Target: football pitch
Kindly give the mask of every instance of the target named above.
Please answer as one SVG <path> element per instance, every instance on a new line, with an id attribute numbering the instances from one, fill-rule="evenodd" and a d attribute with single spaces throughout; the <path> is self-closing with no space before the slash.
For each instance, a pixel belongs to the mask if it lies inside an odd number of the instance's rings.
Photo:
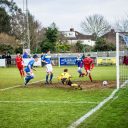
<path id="1" fill-rule="evenodd" d="M 47 86 L 43 84 L 45 81 L 45 68 L 35 68 L 38 70 L 34 72 L 36 77 L 30 82 L 36 82 L 26 87 L 22 87 L 23 79 L 21 79 L 18 70 L 15 68 L 0 68 L 0 90 L 1 88 L 0 95 L 0 127 L 3 128 L 67 128 L 75 121 L 85 114 L 97 105 L 103 100 L 110 95 L 114 88 L 115 87 L 103 87 L 99 88 L 95 87 L 93 88 L 80 90 L 69 88 L 58 87 L 53 86 L 51 85 Z M 100 86 L 102 85 L 102 81 L 106 80 L 111 81 L 116 81 L 116 71 L 115 66 L 102 66 L 100 67 L 95 67 L 92 72 L 92 76 L 94 81 L 99 81 Z M 87 82 L 91 84 L 87 77 L 79 78 L 77 71 L 77 67 L 68 67 L 70 75 L 72 73 L 72 81 L 83 81 Z M 58 83 L 57 76 L 62 72 L 65 67 L 54 67 L 54 78 L 53 83 Z M 88 118 L 89 125 L 83 123 L 83 124 L 78 127 L 84 128 L 87 127 L 91 128 L 90 122 Z M 96 113 L 92 118 L 96 124 Z M 18 86 L 14 88 L 14 86 Z M 3 90 L 7 88 L 7 90 Z M 94 128 L 93 124 L 92 128 Z M 95 121 L 94 119 L 95 116 Z M 108 127 L 103 127 L 106 128 Z"/>

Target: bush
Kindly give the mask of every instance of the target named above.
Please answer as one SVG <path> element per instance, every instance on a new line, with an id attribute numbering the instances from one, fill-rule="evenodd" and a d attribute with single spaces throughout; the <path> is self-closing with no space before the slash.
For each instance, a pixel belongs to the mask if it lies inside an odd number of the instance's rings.
<path id="1" fill-rule="evenodd" d="M 96 43 L 94 49 L 94 51 L 115 51 L 116 50 L 116 46 L 112 43 L 107 43 L 105 39 L 103 38 L 97 38 Z"/>
<path id="2" fill-rule="evenodd" d="M 8 52 L 11 54 L 14 53 L 14 48 L 10 45 L 0 44 L 0 51 L 1 53 Z"/>

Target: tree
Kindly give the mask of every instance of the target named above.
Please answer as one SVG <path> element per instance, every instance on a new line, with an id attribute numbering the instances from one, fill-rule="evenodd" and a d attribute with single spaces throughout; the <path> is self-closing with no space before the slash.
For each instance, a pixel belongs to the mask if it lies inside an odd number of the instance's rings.
<path id="1" fill-rule="evenodd" d="M 10 17 L 5 10 L 5 9 L 0 7 L 0 33 L 5 32 L 6 33 L 10 33 L 11 28 L 10 23 Z"/>
<path id="2" fill-rule="evenodd" d="M 128 32 L 128 19 L 124 19 L 126 20 L 121 20 L 117 21 L 115 25 L 115 29 L 120 32 Z"/>
<path id="3" fill-rule="evenodd" d="M 58 30 L 54 22 L 52 25 L 51 23 L 51 26 L 47 28 L 45 35 L 45 39 L 41 42 L 41 46 L 40 44 L 42 50 L 46 50 L 50 49 L 51 51 L 55 52 L 56 48 L 55 49 L 56 45 L 56 44 L 58 40 Z"/>
<path id="4" fill-rule="evenodd" d="M 94 15 L 87 17 L 86 18 L 82 23 L 81 21 L 81 27 L 85 33 L 92 34 L 92 35 L 95 34 L 96 36 L 97 37 L 98 37 L 108 32 L 109 30 L 110 32 L 111 26 L 109 24 L 102 15 L 94 14 Z"/>
<path id="5" fill-rule="evenodd" d="M 112 43 L 106 43 L 106 40 L 103 38 L 99 37 L 98 39 L 97 37 L 96 43 L 94 49 L 94 51 L 115 51 L 116 50 L 116 46 Z"/>
<path id="6" fill-rule="evenodd" d="M 82 44 L 82 42 L 81 41 L 77 41 L 77 43 L 75 45 L 75 51 L 78 52 L 90 52 L 92 50 L 92 46 L 86 45 L 87 44 Z"/>
<path id="7" fill-rule="evenodd" d="M 83 43 L 82 45 L 81 41 L 77 41 L 76 45 L 75 43 L 75 48 L 76 52 L 82 52 L 83 50 Z"/>

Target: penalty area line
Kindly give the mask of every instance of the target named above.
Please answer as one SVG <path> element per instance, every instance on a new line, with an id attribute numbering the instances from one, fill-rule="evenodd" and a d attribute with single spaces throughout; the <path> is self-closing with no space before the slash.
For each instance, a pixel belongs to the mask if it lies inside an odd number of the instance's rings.
<path id="1" fill-rule="evenodd" d="M 0 91 L 4 91 L 15 88 L 23 86 L 24 85 L 17 85 L 15 86 L 14 86 L 6 88 L 0 89 Z M 39 80 L 41 81 L 37 81 L 29 83 L 27 84 L 29 85 L 43 81 L 44 80 Z"/>
<path id="2" fill-rule="evenodd" d="M 42 101 L 0 101 L 0 103 L 43 103 L 46 104 L 44 103 L 58 104 L 98 104 L 98 102 L 94 102 L 84 101 L 49 101 L 46 100 Z"/>

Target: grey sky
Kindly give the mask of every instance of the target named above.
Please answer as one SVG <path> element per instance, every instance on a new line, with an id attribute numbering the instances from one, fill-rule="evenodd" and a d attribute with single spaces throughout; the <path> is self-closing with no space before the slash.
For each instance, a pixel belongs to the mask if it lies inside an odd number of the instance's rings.
<path id="1" fill-rule="evenodd" d="M 127 14 L 128 16 L 128 0 L 28 0 L 28 6 L 30 11 L 35 17 L 37 19 L 41 22 L 44 27 L 48 26 L 53 22 L 55 22 L 61 31 L 62 30 L 69 30 L 70 27 L 74 27 L 75 29 L 81 31 L 80 24 L 85 18 L 87 16 L 95 14 L 100 14 L 104 16 L 111 24 L 120 19 L 124 19 Z M 18 6 L 22 8 L 23 6 L 23 0 L 14 0 L 18 5 Z"/>

